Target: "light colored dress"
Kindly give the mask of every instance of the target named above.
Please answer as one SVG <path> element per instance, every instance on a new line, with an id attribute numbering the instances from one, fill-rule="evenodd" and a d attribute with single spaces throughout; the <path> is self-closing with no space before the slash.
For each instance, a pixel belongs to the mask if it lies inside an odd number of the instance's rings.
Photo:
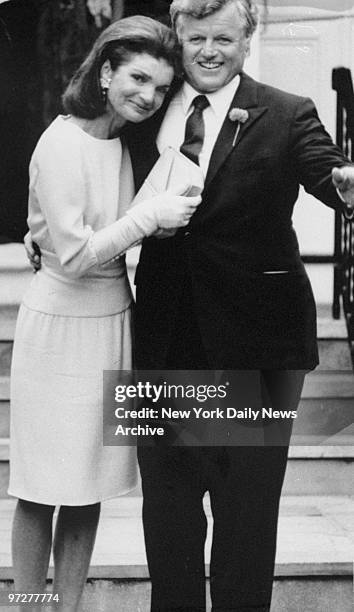
<path id="1" fill-rule="evenodd" d="M 42 254 L 42 268 L 34 277 L 21 305 L 15 335 L 11 379 L 11 437 L 9 494 L 27 500 L 48 505 L 87 505 L 123 494 L 135 487 L 137 474 L 136 451 L 134 447 L 104 447 L 102 439 L 102 384 L 103 370 L 128 369 L 132 366 L 131 315 L 132 296 L 126 272 L 125 257 L 118 254 L 120 244 L 132 244 L 147 233 L 128 214 L 120 221 L 132 199 L 133 187 L 129 156 L 119 139 L 101 140 L 89 135 L 67 117 L 59 116 L 43 134 L 34 153 L 30 167 L 29 225 L 33 240 L 39 244 Z"/>

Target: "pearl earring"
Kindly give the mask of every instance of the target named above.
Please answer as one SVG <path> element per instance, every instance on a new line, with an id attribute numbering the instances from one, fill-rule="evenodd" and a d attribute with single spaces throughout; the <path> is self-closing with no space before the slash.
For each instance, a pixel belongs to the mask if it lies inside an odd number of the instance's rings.
<path id="1" fill-rule="evenodd" d="M 112 79 L 107 77 L 102 77 L 100 80 L 101 90 L 103 101 L 105 104 L 107 101 L 107 93 L 109 89 Z"/>

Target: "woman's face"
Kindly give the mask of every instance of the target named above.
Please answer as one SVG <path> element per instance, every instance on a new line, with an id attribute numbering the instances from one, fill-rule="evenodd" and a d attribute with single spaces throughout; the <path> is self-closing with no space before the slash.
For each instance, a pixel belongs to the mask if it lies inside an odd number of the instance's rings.
<path id="1" fill-rule="evenodd" d="M 170 86 L 174 75 L 173 68 L 162 58 L 157 59 L 147 53 L 133 54 L 128 61 L 112 71 L 108 60 L 102 67 L 101 76 L 111 80 L 107 94 L 107 110 L 110 114 L 114 114 L 125 121 L 137 123 L 149 118 L 159 109 Z"/>

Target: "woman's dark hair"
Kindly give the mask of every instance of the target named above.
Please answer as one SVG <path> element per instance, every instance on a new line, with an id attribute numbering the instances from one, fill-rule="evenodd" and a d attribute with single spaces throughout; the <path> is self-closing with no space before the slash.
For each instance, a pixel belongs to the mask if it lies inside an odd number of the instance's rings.
<path id="1" fill-rule="evenodd" d="M 163 59 L 175 69 L 179 56 L 179 47 L 174 33 L 165 25 L 148 17 L 142 16 L 132 16 L 115 22 L 103 31 L 94 44 L 92 50 L 73 76 L 63 96 L 63 107 L 66 112 L 82 118 L 93 119 L 105 113 L 105 101 L 101 91 L 100 78 L 101 67 L 108 59 L 114 72 L 121 65 L 129 61 L 134 54 L 146 53 L 158 59 Z"/>

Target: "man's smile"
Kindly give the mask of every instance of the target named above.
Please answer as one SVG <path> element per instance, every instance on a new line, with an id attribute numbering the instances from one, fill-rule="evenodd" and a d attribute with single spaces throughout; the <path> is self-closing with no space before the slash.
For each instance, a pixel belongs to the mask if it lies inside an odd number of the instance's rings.
<path id="1" fill-rule="evenodd" d="M 222 66 L 223 65 L 222 62 L 214 62 L 210 61 L 204 62 L 199 61 L 198 63 L 201 68 L 208 70 L 216 70 Z"/>

